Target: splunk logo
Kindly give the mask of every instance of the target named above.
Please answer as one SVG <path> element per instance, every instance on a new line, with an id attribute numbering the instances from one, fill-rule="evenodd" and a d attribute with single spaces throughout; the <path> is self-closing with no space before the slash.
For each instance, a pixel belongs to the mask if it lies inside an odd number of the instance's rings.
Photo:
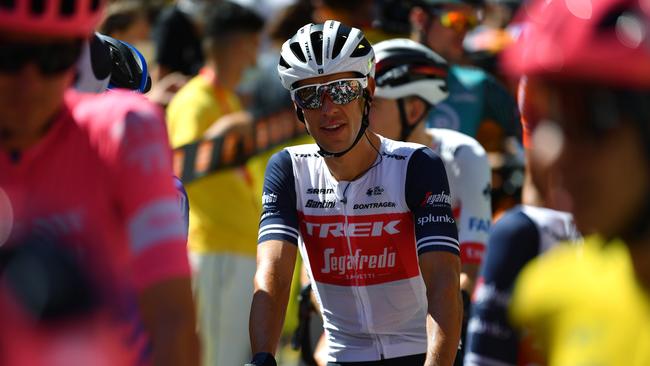
<path id="1" fill-rule="evenodd" d="M 328 248 L 323 251 L 324 265 L 320 273 L 335 273 L 343 275 L 352 270 L 379 269 L 395 267 L 396 261 L 396 252 L 392 251 L 390 253 L 386 247 L 381 254 L 373 254 L 367 255 L 362 253 L 361 249 L 357 249 L 353 255 L 336 255 L 334 248 Z"/>
<path id="2" fill-rule="evenodd" d="M 420 205 L 421 207 L 430 206 L 438 206 L 442 204 L 446 204 L 451 205 L 452 202 L 450 194 L 445 193 L 443 190 L 440 194 L 434 194 L 431 192 L 426 193 L 424 198 Z"/>
<path id="3" fill-rule="evenodd" d="M 427 216 L 418 218 L 417 223 L 421 226 L 431 223 L 455 223 L 455 221 L 453 217 L 446 215 L 434 215 L 430 214 Z"/>
<path id="4" fill-rule="evenodd" d="M 345 236 L 350 237 L 380 237 L 385 234 L 392 235 L 400 233 L 397 227 L 401 220 L 393 220 L 386 222 L 382 221 L 374 222 L 350 223 L 346 224 L 341 222 L 329 223 L 319 223 L 305 222 L 307 235 L 321 238 L 336 237 L 341 237 Z"/>

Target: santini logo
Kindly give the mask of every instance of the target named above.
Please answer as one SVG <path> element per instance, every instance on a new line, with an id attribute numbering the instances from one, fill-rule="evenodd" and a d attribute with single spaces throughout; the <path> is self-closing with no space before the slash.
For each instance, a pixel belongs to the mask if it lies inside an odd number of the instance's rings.
<path id="1" fill-rule="evenodd" d="M 376 222 L 352 223 L 345 224 L 340 222 L 330 223 L 317 223 L 305 222 L 307 234 L 311 236 L 316 236 L 320 238 L 335 237 L 341 237 L 345 236 L 352 237 L 380 237 L 385 233 L 391 235 L 398 234 L 399 230 L 395 227 L 400 223 L 400 220 L 393 220 L 386 223 L 382 221 Z"/>
<path id="2" fill-rule="evenodd" d="M 421 203 L 421 207 L 430 206 L 437 206 L 441 204 L 446 204 L 451 205 L 451 196 L 443 191 L 438 194 L 432 194 L 432 192 L 427 192 L 424 199 Z"/>
<path id="3" fill-rule="evenodd" d="M 426 224 L 433 223 L 455 223 L 455 222 L 454 218 L 447 215 L 434 215 L 430 214 L 427 216 L 418 218 L 418 225 L 422 226 Z"/>
<path id="4" fill-rule="evenodd" d="M 361 249 L 357 249 L 353 255 L 346 255 L 336 256 L 334 248 L 329 248 L 324 250 L 324 266 L 321 270 L 322 273 L 337 273 L 343 275 L 348 271 L 355 269 L 359 270 L 368 269 L 378 269 L 395 267 L 396 259 L 396 252 L 388 252 L 388 248 L 384 248 L 383 254 L 375 255 L 367 255 L 361 254 Z"/>
<path id="5" fill-rule="evenodd" d="M 305 207 L 310 208 L 333 208 L 335 207 L 336 201 L 317 201 L 309 199 L 306 203 Z"/>

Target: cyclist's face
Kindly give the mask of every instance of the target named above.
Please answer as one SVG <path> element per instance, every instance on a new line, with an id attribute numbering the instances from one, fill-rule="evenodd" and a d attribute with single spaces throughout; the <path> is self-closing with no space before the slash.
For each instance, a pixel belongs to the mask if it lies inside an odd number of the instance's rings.
<path id="1" fill-rule="evenodd" d="M 64 91 L 71 83 L 73 78 L 73 65 L 59 72 L 44 74 L 34 61 L 29 61 L 15 70 L 0 69 L 0 148 L 11 149 L 19 149 L 24 148 L 36 142 L 44 134 L 46 125 L 61 107 Z M 60 40 L 41 36 L 30 36 L 11 34 L 0 34 L 0 42 L 16 44 L 28 44 L 37 46 Z"/>
<path id="2" fill-rule="evenodd" d="M 440 9 L 439 14 L 429 13 L 430 20 L 428 29 L 426 29 L 427 35 L 427 45 L 451 63 L 457 63 L 462 61 L 464 53 L 463 48 L 463 40 L 467 32 L 474 24 L 476 18 L 475 11 L 471 6 L 462 4 L 448 4 Z"/>
<path id="3" fill-rule="evenodd" d="M 399 139 L 401 131 L 400 117 L 396 99 L 395 100 L 377 97 L 373 99 L 373 102 L 370 110 L 369 121 L 371 130 L 387 138 L 395 140 Z"/>
<path id="4" fill-rule="evenodd" d="M 346 104 L 337 104 L 333 102 L 329 94 L 326 91 L 322 96 L 322 104 L 319 108 L 311 109 L 303 108 L 306 126 L 309 132 L 312 136 L 325 150 L 333 152 L 343 151 L 352 145 L 360 128 L 365 98 L 361 96 Z M 341 79 L 357 78 L 359 76 L 349 72 L 345 72 L 302 80 L 298 83 L 297 87 L 314 84 L 322 84 Z M 374 91 L 372 78 L 368 78 L 368 88 Z"/>
<path id="5" fill-rule="evenodd" d="M 578 226 L 583 233 L 597 232 L 609 237 L 618 234 L 628 225 L 644 204 L 650 181 L 650 174 L 642 139 L 633 123 L 611 116 L 612 127 L 608 127 L 606 131 L 595 132 L 593 119 L 587 116 L 585 98 L 587 87 L 571 89 L 564 85 L 550 86 L 549 120 L 557 124 L 558 128 L 555 133 L 549 133 L 544 145 L 557 148 L 553 166 L 557 169 L 561 180 L 571 199 L 572 209 Z"/>

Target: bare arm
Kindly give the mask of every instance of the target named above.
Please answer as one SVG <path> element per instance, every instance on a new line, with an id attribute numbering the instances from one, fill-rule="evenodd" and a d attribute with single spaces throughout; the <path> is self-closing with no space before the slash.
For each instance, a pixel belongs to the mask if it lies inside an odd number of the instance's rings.
<path id="1" fill-rule="evenodd" d="M 428 307 L 427 325 L 428 345 L 425 366 L 449 366 L 453 364 L 458 348 L 461 330 L 462 312 L 462 301 L 460 295 L 459 275 L 460 271 L 460 260 L 457 255 L 446 252 L 426 252 L 419 256 L 420 267 L 427 291 Z"/>
<path id="2" fill-rule="evenodd" d="M 257 269 L 254 279 L 254 293 L 251 308 L 249 330 L 252 353 L 265 352 L 275 354 L 279 341 L 286 311 L 297 253 L 297 245 L 281 240 L 269 240 L 258 245 L 257 260 Z"/>
<path id="3" fill-rule="evenodd" d="M 148 331 L 152 342 L 152 365 L 159 366 L 195 366 L 199 365 L 199 343 L 196 333 L 194 304 L 192 298 L 190 278 L 186 277 L 167 280 L 153 285 L 141 291 L 139 298 L 139 305 L 144 325 Z"/>

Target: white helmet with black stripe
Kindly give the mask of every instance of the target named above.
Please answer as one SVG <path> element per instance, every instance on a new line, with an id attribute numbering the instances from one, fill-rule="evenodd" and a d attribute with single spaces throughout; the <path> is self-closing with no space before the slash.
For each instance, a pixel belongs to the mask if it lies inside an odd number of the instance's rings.
<path id="1" fill-rule="evenodd" d="M 374 53 L 371 45 L 360 30 L 346 25 L 334 20 L 329 20 L 322 24 L 308 24 L 300 28 L 295 35 L 283 44 L 278 66 L 278 70 L 283 86 L 290 91 L 296 82 L 304 79 L 343 72 L 353 72 L 358 73 L 360 77 L 374 76 L 375 64 Z"/>

